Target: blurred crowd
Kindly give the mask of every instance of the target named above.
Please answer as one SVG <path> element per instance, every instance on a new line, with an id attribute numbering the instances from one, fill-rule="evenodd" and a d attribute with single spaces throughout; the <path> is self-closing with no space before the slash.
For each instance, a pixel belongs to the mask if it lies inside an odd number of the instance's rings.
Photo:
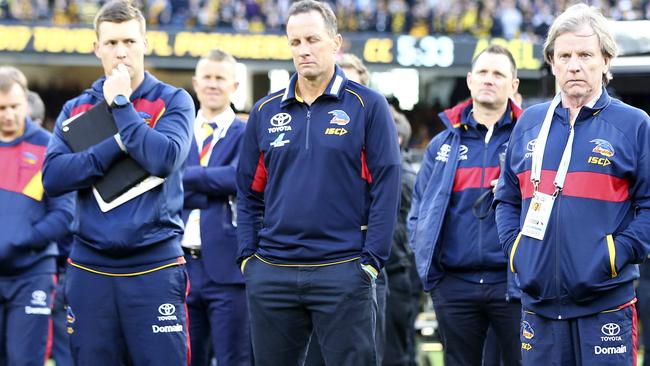
<path id="1" fill-rule="evenodd" d="M 567 0 L 462 0 L 456 1 L 434 0 L 328 0 L 335 7 L 341 31 L 354 32 L 377 32 L 421 36 L 429 34 L 449 34 L 513 38 L 517 37 L 534 40 L 543 38 L 555 16 L 572 2 Z M 139 3 L 151 26 L 186 28 L 202 30 L 265 32 L 282 31 L 291 0 L 135 0 Z M 57 25 L 76 24 L 89 24 L 104 0 L 0 0 L 0 21 L 32 21 Z M 614 20 L 631 20 L 650 19 L 650 0 L 596 0 L 589 3 L 602 9 L 607 17 Z"/>

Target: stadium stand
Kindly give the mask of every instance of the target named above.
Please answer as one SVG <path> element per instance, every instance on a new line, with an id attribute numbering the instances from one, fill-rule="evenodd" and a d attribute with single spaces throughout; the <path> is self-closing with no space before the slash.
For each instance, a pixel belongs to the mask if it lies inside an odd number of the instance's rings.
<path id="1" fill-rule="evenodd" d="M 544 37 L 549 26 L 558 12 L 566 8 L 569 0 L 489 0 L 481 1 L 469 0 L 453 1 L 431 0 L 335 0 L 330 2 L 336 11 L 340 29 L 347 32 L 375 32 L 423 36 L 429 34 L 465 34 L 479 37 L 484 36 L 538 40 Z M 206 30 L 218 29 L 255 32 L 280 32 L 283 28 L 287 10 L 292 0 L 141 0 L 141 5 L 150 26 L 192 28 Z M 91 24 L 93 16 L 103 2 L 95 0 L 0 0 L 0 22 L 18 22 L 33 21 L 57 25 L 76 24 Z M 650 0 L 625 0 L 621 1 L 597 0 L 590 3 L 601 8 L 610 20 L 631 20 L 650 19 Z"/>

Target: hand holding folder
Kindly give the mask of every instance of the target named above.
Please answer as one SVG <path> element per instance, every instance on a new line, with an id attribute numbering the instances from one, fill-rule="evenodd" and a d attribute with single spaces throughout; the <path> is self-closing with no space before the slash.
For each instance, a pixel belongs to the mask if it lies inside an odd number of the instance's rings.
<path id="1" fill-rule="evenodd" d="M 152 176 L 137 162 L 126 154 L 111 165 L 105 175 L 97 180 L 93 186 L 93 190 L 101 210 L 105 212 L 161 184 L 165 179 Z M 118 130 L 108 105 L 104 100 L 84 113 L 75 116 L 63 122 L 62 127 L 63 138 L 74 152 L 83 151 L 117 134 Z"/>

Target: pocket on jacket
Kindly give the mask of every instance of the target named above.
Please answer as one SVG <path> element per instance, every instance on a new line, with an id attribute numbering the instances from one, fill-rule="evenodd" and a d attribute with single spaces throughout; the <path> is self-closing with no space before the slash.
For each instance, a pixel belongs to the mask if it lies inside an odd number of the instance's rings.
<path id="1" fill-rule="evenodd" d="M 354 263 L 354 267 L 358 270 L 357 271 L 361 276 L 365 283 L 372 285 L 373 281 L 374 281 L 368 273 L 363 269 L 362 264 L 360 260 L 356 260 L 351 262 Z"/>
<path id="2" fill-rule="evenodd" d="M 616 266 L 616 249 L 612 234 L 608 234 L 607 236 L 606 234 L 606 241 L 608 253 L 609 265 L 611 278 L 614 278 L 618 276 Z"/>
<path id="3" fill-rule="evenodd" d="M 616 249 L 612 235 L 610 234 L 597 238 L 586 239 L 581 243 L 576 243 L 576 245 L 581 244 L 581 247 L 567 248 L 562 266 L 566 270 L 565 275 L 565 279 L 568 292 L 573 299 L 578 302 L 589 301 L 598 295 L 598 288 L 602 288 L 604 284 L 618 276 L 616 265 Z"/>
<path id="4" fill-rule="evenodd" d="M 515 255 L 519 245 L 521 238 L 522 234 L 520 231 L 517 235 L 512 247 L 510 251 L 509 260 L 509 268 L 512 273 L 516 273 L 515 260 Z"/>
<path id="5" fill-rule="evenodd" d="M 519 234 L 511 250 L 509 258 L 509 271 L 514 271 L 517 275 L 521 290 L 530 296 L 538 300 L 542 300 L 551 299 L 557 297 L 557 291 L 555 283 L 556 270 L 555 265 L 555 249 L 553 245 Z"/>

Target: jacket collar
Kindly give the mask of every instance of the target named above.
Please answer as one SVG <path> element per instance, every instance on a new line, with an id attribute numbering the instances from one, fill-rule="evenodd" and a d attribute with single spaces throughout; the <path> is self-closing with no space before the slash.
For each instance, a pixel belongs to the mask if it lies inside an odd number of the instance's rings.
<path id="1" fill-rule="evenodd" d="M 347 83 L 347 78 L 341 68 L 336 64 L 333 77 L 330 80 L 323 94 L 324 95 L 336 98 L 341 99 L 345 86 Z M 282 98 L 281 105 L 284 106 L 292 102 L 303 102 L 301 98 L 296 93 L 296 86 L 298 78 L 298 74 L 294 73 L 291 78 Z"/>
<path id="2" fill-rule="evenodd" d="M 576 119 L 575 122 L 576 123 L 582 122 L 590 119 L 598 114 L 611 103 L 612 99 L 609 95 L 604 87 L 603 87 L 599 98 L 592 107 L 587 106 L 583 106 L 580 110 Z M 563 113 L 562 111 L 566 109 L 559 104 L 555 111 L 555 114 Z M 564 122 L 569 123 L 569 120 Z M 559 115 L 563 117 L 563 114 Z"/>
<path id="3" fill-rule="evenodd" d="M 446 128 L 455 132 L 459 133 L 461 125 L 473 125 L 470 121 L 470 114 L 473 107 L 473 102 L 471 98 L 461 103 L 440 113 L 439 116 Z M 524 111 L 511 99 L 509 99 L 506 112 L 500 121 L 498 125 L 501 126 L 511 123 L 515 123 Z"/>

